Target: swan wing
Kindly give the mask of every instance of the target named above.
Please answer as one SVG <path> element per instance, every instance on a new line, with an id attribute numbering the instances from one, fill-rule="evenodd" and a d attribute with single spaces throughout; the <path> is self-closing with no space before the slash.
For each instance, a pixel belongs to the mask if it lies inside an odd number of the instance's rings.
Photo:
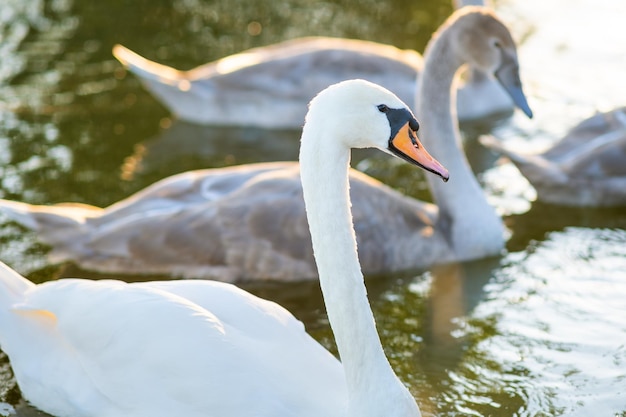
<path id="1" fill-rule="evenodd" d="M 250 125 L 268 128 L 285 128 L 298 129 L 302 127 L 307 103 L 319 92 L 329 85 L 348 79 L 363 78 L 382 85 L 410 102 L 414 91 L 417 72 L 421 66 L 421 56 L 413 51 L 403 51 L 391 46 L 364 41 L 328 38 L 302 38 L 273 45 L 249 50 L 201 66 L 186 72 L 180 71 L 151 62 L 119 45 L 114 48 L 114 55 L 131 71 L 138 76 L 146 88 L 169 108 L 179 118 L 197 123 L 221 125 Z"/>
<path id="2" fill-rule="evenodd" d="M 563 169 L 572 177 L 584 177 L 592 179 L 597 179 L 621 177 L 626 177 L 626 127 L 619 130 L 608 132 L 580 145 L 576 148 L 570 150 L 562 160 Z"/>
<path id="3" fill-rule="evenodd" d="M 621 107 L 608 112 L 598 113 L 582 121 L 567 132 L 565 136 L 553 146 L 542 154 L 544 157 L 554 161 L 558 161 L 562 158 L 566 158 L 568 153 L 583 146 L 587 143 L 592 141 L 611 132 L 622 131 L 626 129 L 626 107 Z"/>
<path id="4" fill-rule="evenodd" d="M 401 50 L 392 46 L 365 41 L 333 38 L 313 37 L 293 40 L 262 48 L 258 48 L 225 58 L 217 62 L 218 74 L 213 76 L 214 88 L 222 89 L 231 93 L 252 91 L 272 97 L 299 98 L 309 100 L 316 94 L 329 85 L 349 79 L 360 78 L 378 83 L 398 93 L 403 93 L 402 88 L 413 87 L 421 64 L 421 56 L 412 50 Z M 315 74 L 315 77 L 307 77 L 303 74 Z"/>
<path id="5" fill-rule="evenodd" d="M 212 81 L 212 88 L 223 88 L 232 91 L 248 91 L 252 89 L 261 93 L 273 95 L 289 95 L 311 93 L 306 99 L 311 99 L 315 94 L 331 84 L 348 79 L 357 78 L 371 79 L 389 83 L 389 73 L 394 73 L 396 77 L 405 77 L 413 84 L 422 62 L 422 58 L 417 52 L 410 50 L 401 50 L 392 46 L 367 41 L 324 37 L 305 37 L 244 51 L 198 67 L 188 71 L 182 71 L 151 61 L 120 45 L 116 45 L 113 50 L 114 56 L 140 78 L 164 83 L 180 88 L 181 83 L 190 83 L 185 89 L 192 90 L 196 86 Z M 311 85 L 311 77 L 304 79 L 303 74 L 323 75 L 320 80 Z M 312 92 L 309 87 L 316 87 Z"/>
<path id="6" fill-rule="evenodd" d="M 9 344 L 9 354 L 22 391 L 33 404 L 49 412 L 70 415 L 67 410 L 79 409 L 90 415 L 166 416 L 171 415 L 199 416 L 204 415 L 296 415 L 295 404 L 319 412 L 327 411 L 324 406 L 316 406 L 315 402 L 325 403 L 318 395 L 330 395 L 331 400 L 343 401 L 329 389 L 344 393 L 341 366 L 333 357 L 305 333 L 303 327 L 284 309 L 239 290 L 203 282 L 192 283 L 192 288 L 169 284 L 128 284 L 117 281 L 94 281 L 70 279 L 43 284 L 28 292 L 23 302 L 13 308 L 21 331 Z M 225 319 L 182 296 L 190 291 L 196 293 L 195 298 L 215 306 L 218 312 L 226 312 Z M 22 345 L 28 354 L 20 355 Z"/>
<path id="7" fill-rule="evenodd" d="M 105 209 L 69 205 L 37 206 L 0 200 L 0 208 L 10 213 L 19 210 L 20 218 L 14 212 L 12 217 L 38 232 L 39 238 L 52 246 L 51 261 L 72 260 L 85 269 L 108 273 L 149 274 L 199 278 L 211 278 L 230 282 L 255 279 L 298 280 L 317 277 L 306 219 L 298 166 L 294 163 L 267 163 L 220 169 L 192 171 L 165 179 Z M 351 193 L 354 203 L 354 220 L 364 272 L 368 274 L 425 266 L 433 260 L 423 255 L 419 266 L 413 254 L 419 249 L 416 245 L 429 246 L 436 216 L 431 206 L 409 198 L 356 171 L 351 171 Z"/>
<path id="8" fill-rule="evenodd" d="M 312 278 L 316 276 L 307 224 L 305 217 L 297 163 L 274 163 L 251 165 L 233 168 L 189 172 L 166 179 L 116 204 L 81 222 L 49 221 L 50 217 L 63 219 L 63 207 L 57 207 L 53 217 L 44 206 L 20 205 L 29 216 L 29 222 L 22 222 L 28 227 L 36 223 L 40 238 L 54 247 L 50 255 L 53 260 L 74 260 L 86 268 L 98 271 L 137 274 L 153 273 L 191 277 L 212 277 L 227 281 L 259 278 L 292 279 Z"/>
<path id="9" fill-rule="evenodd" d="M 142 194 L 140 200 L 110 213 L 108 218 L 103 216 L 86 243 L 86 247 L 95 256 L 86 255 L 80 263 L 98 270 L 165 273 L 188 277 L 214 277 L 225 281 L 260 278 L 291 279 L 316 276 L 305 216 L 297 164 L 267 164 L 253 170 L 248 169 L 221 171 L 219 175 L 208 172 L 202 173 L 196 180 L 199 184 L 189 196 L 179 197 L 170 203 L 159 192 L 157 199 L 147 198 L 155 193 Z"/>

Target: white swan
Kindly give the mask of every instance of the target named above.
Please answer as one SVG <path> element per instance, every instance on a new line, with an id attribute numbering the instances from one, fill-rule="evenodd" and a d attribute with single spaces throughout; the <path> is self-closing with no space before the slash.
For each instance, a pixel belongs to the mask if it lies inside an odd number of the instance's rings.
<path id="1" fill-rule="evenodd" d="M 120 45 L 113 47 L 113 54 L 127 69 L 138 77 L 144 86 L 178 118 L 196 123 L 216 125 L 239 125 L 272 128 L 300 129 L 303 123 L 305 106 L 313 96 L 327 85 L 351 78 L 362 78 L 381 85 L 395 93 L 405 102 L 412 103 L 417 79 L 422 69 L 422 56 L 413 50 L 401 50 L 392 46 L 366 41 L 324 37 L 306 37 L 252 49 L 208 63 L 188 71 L 181 71 L 151 61 Z M 458 120 L 466 121 L 513 113 L 513 102 L 492 75 L 473 70 L 467 80 L 467 84 L 458 91 Z"/>
<path id="2" fill-rule="evenodd" d="M 312 101 L 301 141 L 302 184 L 324 300 L 342 364 L 306 334 L 301 323 L 279 305 L 255 297 L 231 285 L 208 281 L 174 281 L 127 284 L 122 281 L 66 279 L 35 285 L 0 262 L 0 346 L 9 357 L 17 381 L 25 398 L 38 408 L 57 416 L 147 417 L 172 416 L 198 417 L 215 416 L 291 416 L 416 417 L 421 414 L 411 394 L 395 375 L 384 354 L 368 301 L 357 255 L 348 194 L 348 170 L 351 147 L 378 147 L 448 179 L 447 171 L 425 151 L 415 135 L 418 125 L 409 109 L 392 93 L 360 79 L 329 87 Z"/>
<path id="3" fill-rule="evenodd" d="M 481 138 L 482 143 L 507 156 L 534 187 L 539 201 L 560 205 L 596 207 L 626 206 L 626 106 L 603 113 L 599 113 L 579 123 L 551 148 L 539 154 L 524 154 L 505 147 L 490 135 Z"/>
<path id="4" fill-rule="evenodd" d="M 36 231 L 43 242 L 51 245 L 50 259 L 54 262 L 72 260 L 84 268 L 97 271 L 133 274 L 159 274 L 199 278 L 211 278 L 230 282 L 261 279 L 292 280 L 313 279 L 317 277 L 303 205 L 298 164 L 282 162 L 187 172 L 165 179 L 130 197 L 104 209 L 82 205 L 39 206 L 0 200 L 0 209 L 17 221 Z M 439 207 L 409 198 L 358 172 L 351 170 L 351 197 L 355 207 L 353 215 L 363 271 L 368 275 L 428 267 L 435 263 L 479 258 L 499 254 L 504 246 L 504 229 L 500 218 L 488 203 L 464 156 L 451 110 L 453 80 L 460 66 L 467 61 L 498 75 L 522 108 L 529 110 L 520 87 L 515 46 L 507 29 L 491 12 L 483 8 L 465 8 L 451 16 L 428 47 L 422 82 L 430 87 L 421 89 L 426 137 L 422 137 L 457 174 L 449 186 L 451 193 L 435 181 L 431 185 Z"/>

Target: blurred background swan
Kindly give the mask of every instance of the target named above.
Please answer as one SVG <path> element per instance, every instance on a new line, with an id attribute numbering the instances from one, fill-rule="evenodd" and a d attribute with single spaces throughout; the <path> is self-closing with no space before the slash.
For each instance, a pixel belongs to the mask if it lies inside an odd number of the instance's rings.
<path id="1" fill-rule="evenodd" d="M 184 72 L 149 60 L 121 45 L 113 47 L 113 54 L 126 68 L 140 79 L 143 85 L 177 117 L 190 122 L 213 125 L 231 125 L 252 126 L 274 129 L 298 129 L 303 125 L 305 104 L 319 91 L 329 84 L 352 78 L 366 79 L 381 85 L 394 92 L 407 103 L 413 103 L 416 83 L 423 66 L 421 55 L 413 50 L 401 50 L 393 46 L 368 41 L 325 37 L 310 37 L 294 39 L 267 46 L 251 49 Z M 491 74 L 470 66 L 464 84 L 458 89 L 457 116 L 461 122 L 511 115 L 515 104 Z M 467 4 L 482 4 L 482 1 L 459 0 L 454 3 L 459 8 Z"/>
<path id="2" fill-rule="evenodd" d="M 573 128 L 557 143 L 542 153 L 530 154 L 522 153 L 504 146 L 492 136 L 481 137 L 481 143 L 507 156 L 518 168 L 536 190 L 538 200 L 546 203 L 575 206 L 598 207 L 626 206 L 626 106 L 609 112 L 599 113 L 581 122 Z"/>
<path id="3" fill-rule="evenodd" d="M 152 273 L 188 277 L 214 278 L 229 282 L 262 279 L 293 281 L 316 278 L 301 192 L 298 164 L 291 162 L 248 165 L 184 173 L 165 179 L 130 197 L 104 209 L 91 206 L 70 204 L 43 206 L 0 200 L 0 208 L 15 220 L 37 232 L 40 240 L 54 247 L 48 256 L 55 262 L 70 260 L 89 270 L 133 274 Z M 425 268 L 435 263 L 473 259 L 500 254 L 504 247 L 504 227 L 500 218 L 489 204 L 464 155 L 453 111 L 453 83 L 460 67 L 468 62 L 498 76 L 499 82 L 526 114 L 531 115 L 521 85 L 515 45 L 508 30 L 488 8 L 468 7 L 458 11 L 446 21 L 428 46 L 419 101 L 422 114 L 422 139 L 449 165 L 457 177 L 443 187 L 437 181 L 430 184 L 438 206 L 409 198 L 356 171 L 351 173 L 351 194 L 354 206 L 354 220 L 364 274 L 369 274 Z"/>

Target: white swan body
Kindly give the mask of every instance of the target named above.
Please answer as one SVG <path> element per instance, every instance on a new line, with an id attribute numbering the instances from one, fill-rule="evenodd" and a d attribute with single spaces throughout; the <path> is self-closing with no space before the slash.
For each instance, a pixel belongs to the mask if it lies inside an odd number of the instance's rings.
<path id="1" fill-rule="evenodd" d="M 357 258 L 354 233 L 351 227 L 347 176 L 350 147 L 377 146 L 448 178 L 445 169 L 428 155 L 415 136 L 417 123 L 405 105 L 390 92 L 364 81 L 350 81 L 327 89 L 312 101 L 302 140 L 303 182 L 312 235 L 328 315 L 343 363 L 339 362 L 305 333 L 302 325 L 282 307 L 253 296 L 229 284 L 206 281 L 153 282 L 129 284 L 123 282 L 65 279 L 34 285 L 0 262 L 0 347 L 8 355 L 23 396 L 35 406 L 56 416 L 151 417 L 180 416 L 290 416 L 417 417 L 421 415 L 413 397 L 396 377 L 385 356 L 377 334 Z M 319 240 L 329 240 L 329 232 L 337 240 L 321 247 Z M 353 130 L 354 122 L 366 128 L 362 132 Z M 316 181 L 325 177 L 333 183 Z"/>
<path id="2" fill-rule="evenodd" d="M 148 273 L 200 278 L 212 278 L 230 282 L 261 279 L 292 280 L 313 279 L 317 277 L 304 210 L 298 164 L 282 162 L 188 172 L 165 179 L 130 197 L 104 209 L 81 205 L 40 206 L 0 200 L 0 209 L 12 218 L 37 232 L 41 240 L 53 247 L 49 257 L 55 262 L 72 260 L 84 268 L 104 272 L 136 274 Z M 428 104 L 424 110 L 422 140 L 458 172 L 449 185 L 457 191 L 449 193 L 436 182 L 431 183 L 439 207 L 409 198 L 358 172 L 350 171 L 351 197 L 354 204 L 353 217 L 363 272 L 369 275 L 397 271 L 426 268 L 436 263 L 472 259 L 499 254 L 504 246 L 503 226 L 499 217 L 489 205 L 464 156 L 451 110 L 452 84 L 458 69 L 465 61 L 476 62 L 474 55 L 480 57 L 486 70 L 493 72 L 503 66 L 499 54 L 485 60 L 480 52 L 492 48 L 492 39 L 500 39 L 510 57 L 503 64 L 517 64 L 514 45 L 506 28 L 486 9 L 467 8 L 454 14 L 431 44 L 423 76 L 430 87 L 421 92 L 421 101 Z M 509 89 L 519 81 L 516 68 L 501 82 Z M 472 43 L 467 49 L 447 47 L 469 39 Z M 511 94 L 527 109 L 521 89 Z M 438 49 L 447 51 L 443 57 L 430 58 Z M 484 29 L 473 30 L 474 20 L 479 20 Z"/>
<path id="3" fill-rule="evenodd" d="M 305 333 L 301 323 L 278 305 L 255 297 L 229 284 L 207 281 L 156 282 L 132 284 L 116 281 L 97 281 L 66 279 L 36 286 L 15 282 L 26 290 L 15 294 L 3 294 L 0 318 L 0 346 L 10 359 L 16 379 L 25 398 L 34 406 L 56 416 L 166 416 L 179 415 L 203 417 L 210 415 L 234 416 L 249 413 L 253 415 L 342 415 L 341 411 L 346 405 L 346 388 L 340 363 Z M 1 263 L 0 276 L 4 292 L 9 280 L 18 280 L 13 271 Z M 276 397 L 290 400 L 276 404 Z"/>
<path id="4" fill-rule="evenodd" d="M 524 154 L 505 147 L 492 137 L 480 138 L 483 143 L 508 157 L 535 188 L 538 200 L 548 203 L 572 206 L 601 207 L 626 206 L 626 106 L 604 113 L 599 113 L 579 123 L 551 148 L 539 154 Z"/>
<path id="5" fill-rule="evenodd" d="M 251 49 L 187 71 L 180 71 L 148 60 L 120 45 L 116 45 L 113 50 L 115 57 L 140 79 L 143 85 L 178 118 L 196 123 L 215 125 L 238 125 L 274 128 L 300 129 L 303 123 L 306 104 L 315 94 L 326 86 L 346 79 L 361 78 L 382 85 L 395 93 L 406 102 L 412 103 L 418 77 L 422 67 L 422 58 L 416 51 L 401 50 L 392 46 L 367 41 L 322 37 L 309 37 L 291 40 L 268 46 Z M 513 109 L 512 101 L 492 77 L 476 75 L 468 79 L 468 85 L 459 91 L 458 118 L 463 121 L 479 119 L 500 114 L 510 114 Z"/>

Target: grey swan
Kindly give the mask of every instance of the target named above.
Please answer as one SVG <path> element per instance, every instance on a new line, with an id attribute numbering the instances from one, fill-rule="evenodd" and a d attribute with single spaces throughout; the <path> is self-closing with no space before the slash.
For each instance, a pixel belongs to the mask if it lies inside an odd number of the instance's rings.
<path id="1" fill-rule="evenodd" d="M 405 102 L 412 103 L 417 80 L 423 69 L 423 57 L 414 50 L 401 50 L 392 46 L 368 41 L 326 37 L 305 37 L 247 50 L 186 71 L 181 71 L 149 60 L 121 45 L 114 46 L 113 54 L 147 89 L 179 119 L 195 123 L 213 125 L 250 126 L 274 129 L 300 129 L 303 123 L 306 104 L 315 94 L 326 86 L 346 79 L 361 78 L 382 85 L 399 96 Z M 469 71 L 466 83 L 458 91 L 457 115 L 461 122 L 512 114 L 514 107 L 513 101 L 496 80 L 493 73 L 486 73 L 473 66 Z M 455 6 L 462 7 L 463 1 Z"/>
<path id="2" fill-rule="evenodd" d="M 560 140 L 546 151 L 536 154 L 525 154 L 505 147 L 492 136 L 481 137 L 481 142 L 509 158 L 535 189 L 539 201 L 557 205 L 581 207 L 609 207 L 626 206 L 626 106 L 607 112 L 599 113 L 584 120 L 574 127 Z"/>

